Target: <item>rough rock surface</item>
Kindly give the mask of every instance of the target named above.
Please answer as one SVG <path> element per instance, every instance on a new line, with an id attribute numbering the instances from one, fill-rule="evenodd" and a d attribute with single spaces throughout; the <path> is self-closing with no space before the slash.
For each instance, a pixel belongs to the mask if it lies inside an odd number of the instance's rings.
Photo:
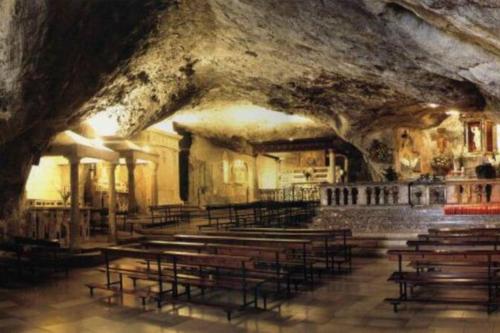
<path id="1" fill-rule="evenodd" d="M 0 218 L 10 214 L 24 183 L 29 166 L 55 132 L 70 126 L 85 116 L 111 108 L 121 124 L 123 134 L 133 133 L 179 110 L 215 109 L 229 103 L 250 103 L 277 111 L 310 116 L 362 150 L 361 137 L 380 129 L 402 124 L 418 127 L 429 127 L 441 122 L 449 108 L 471 111 L 487 110 L 493 114 L 500 109 L 500 3 L 496 0 L 171 0 L 156 1 L 132 0 L 123 1 L 74 0 L 3 0 L 0 4 L 0 183 Z M 437 108 L 428 107 L 428 103 L 440 104 Z"/>

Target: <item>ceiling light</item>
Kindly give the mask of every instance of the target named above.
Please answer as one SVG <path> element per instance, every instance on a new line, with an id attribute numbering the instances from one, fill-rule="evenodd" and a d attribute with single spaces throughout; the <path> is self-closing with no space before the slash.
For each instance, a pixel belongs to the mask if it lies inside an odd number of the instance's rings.
<path id="1" fill-rule="evenodd" d="M 120 129 L 120 126 L 118 122 L 118 116 L 126 110 L 122 105 L 118 105 L 109 108 L 106 110 L 95 115 L 89 119 L 87 121 L 99 136 L 112 136 L 117 134 Z"/>

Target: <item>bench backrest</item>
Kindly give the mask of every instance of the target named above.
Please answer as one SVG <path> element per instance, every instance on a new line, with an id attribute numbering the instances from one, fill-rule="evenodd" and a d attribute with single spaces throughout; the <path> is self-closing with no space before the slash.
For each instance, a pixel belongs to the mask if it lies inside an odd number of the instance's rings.
<path id="1" fill-rule="evenodd" d="M 29 246 L 33 246 L 49 248 L 60 248 L 60 243 L 57 241 L 38 239 L 29 238 L 25 237 L 16 237 L 15 236 L 14 241 L 17 245 L 23 246 L 25 245 Z"/>
<path id="2" fill-rule="evenodd" d="M 145 241 L 141 243 L 145 248 L 159 248 L 173 250 L 180 250 L 184 251 L 189 250 L 198 252 L 202 252 L 236 256 L 248 256 L 253 258 L 258 261 L 267 262 L 276 262 L 285 260 L 287 254 L 284 248 L 283 249 L 272 247 L 254 246 L 248 245 L 237 245 L 218 243 L 185 242 L 177 241 L 168 241 L 154 240 L 152 241 Z"/>
<path id="3" fill-rule="evenodd" d="M 477 263 L 500 262 L 500 251 L 475 250 L 467 251 L 447 251 L 425 250 L 389 250 L 387 254 L 390 260 L 396 261 L 400 260 L 405 261 L 413 261 L 452 262 L 470 262 Z"/>
<path id="4" fill-rule="evenodd" d="M 436 235 L 438 234 L 442 235 L 447 234 L 458 234 L 485 235 L 500 234 L 500 228 L 492 227 L 477 227 L 475 228 L 432 228 L 428 229 L 428 233 L 432 235 Z"/>
<path id="5" fill-rule="evenodd" d="M 181 251 L 168 251 L 150 250 L 116 246 L 116 247 L 103 248 L 101 251 L 108 256 L 124 257 L 138 259 L 159 261 L 162 263 L 176 263 L 182 265 L 190 265 L 202 267 L 213 267 L 229 269 L 242 269 L 240 268 L 250 269 L 254 268 L 254 262 L 252 258 L 247 256 L 233 256 L 214 254 L 200 253 L 196 253 Z"/>
<path id="6" fill-rule="evenodd" d="M 413 240 L 407 241 L 407 245 L 411 247 L 431 246 L 436 247 L 444 247 L 449 246 L 449 247 L 453 246 L 455 247 L 460 246 L 464 247 L 485 246 L 492 246 L 496 247 L 496 246 L 500 245 L 500 240 L 470 240 L 458 238 L 453 239 L 447 239 L 425 240 Z"/>
<path id="7" fill-rule="evenodd" d="M 208 231 L 203 233 L 207 235 L 219 236 L 223 236 L 236 237 L 240 238 L 242 237 L 265 238 L 272 238 L 301 239 L 306 239 L 320 241 L 327 239 L 334 240 L 337 236 L 334 234 L 318 232 L 314 233 L 299 233 L 277 232 L 256 232 L 220 231 Z"/>
<path id="8" fill-rule="evenodd" d="M 250 227 L 252 228 L 230 228 L 229 231 L 244 232 L 274 232 L 297 233 L 326 233 L 334 235 L 341 235 L 352 236 L 352 231 L 349 229 L 319 229 L 297 228 L 256 228 Z"/>
<path id="9" fill-rule="evenodd" d="M 200 242 L 215 243 L 236 244 L 245 245 L 255 245 L 269 247 L 284 247 L 290 249 L 301 249 L 305 248 L 308 249 L 311 245 L 311 241 L 306 239 L 293 239 L 277 238 L 273 239 L 269 238 L 262 238 L 240 237 L 221 236 L 201 235 L 176 235 L 173 237 L 177 240 L 186 241 Z"/>
<path id="10" fill-rule="evenodd" d="M 175 260 L 176 264 L 208 267 L 212 267 L 230 269 L 239 269 L 243 268 L 248 269 L 254 269 L 255 267 L 253 259 L 248 256 L 233 256 L 216 254 L 200 253 L 194 253 L 178 251 L 164 251 L 162 254 L 162 260 L 166 259 L 172 262 Z"/>

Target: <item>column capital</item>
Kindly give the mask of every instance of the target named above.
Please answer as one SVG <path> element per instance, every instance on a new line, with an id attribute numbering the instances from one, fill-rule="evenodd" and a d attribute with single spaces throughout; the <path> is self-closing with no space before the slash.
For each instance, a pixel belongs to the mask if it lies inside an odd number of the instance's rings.
<path id="1" fill-rule="evenodd" d="M 135 167 L 136 163 L 135 159 L 132 157 L 126 157 L 125 159 L 127 166 L 130 166 Z"/>
<path id="2" fill-rule="evenodd" d="M 80 164 L 81 159 L 79 158 L 81 157 L 73 156 L 65 156 L 69 163 L 72 164 Z"/>

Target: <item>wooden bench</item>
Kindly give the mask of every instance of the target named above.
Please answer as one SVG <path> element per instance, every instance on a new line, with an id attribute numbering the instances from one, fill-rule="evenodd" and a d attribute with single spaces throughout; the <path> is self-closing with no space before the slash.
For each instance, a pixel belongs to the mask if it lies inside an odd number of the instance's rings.
<path id="1" fill-rule="evenodd" d="M 211 205 L 207 206 L 207 217 L 210 223 L 197 226 L 201 229 L 214 229 L 219 230 L 234 227 L 269 226 L 284 226 L 299 225 L 308 222 L 314 214 L 316 206 L 309 202 L 301 201 L 287 202 L 259 201 L 258 202 L 248 203 L 217 205 Z"/>
<path id="2" fill-rule="evenodd" d="M 199 207 L 181 204 L 167 204 L 163 205 L 150 206 L 150 208 L 152 223 L 159 226 L 164 225 L 177 225 L 181 223 L 190 223 L 193 217 L 199 217 L 200 211 Z"/>
<path id="3" fill-rule="evenodd" d="M 179 241 L 215 243 L 220 243 L 238 245 L 247 245 L 269 247 L 275 247 L 283 248 L 290 252 L 292 256 L 296 257 L 304 276 L 303 282 L 308 283 L 312 286 L 314 282 L 313 272 L 312 268 L 314 263 L 311 259 L 313 250 L 311 241 L 307 239 L 265 238 L 237 237 L 202 235 L 174 235 L 174 238 Z"/>
<path id="4" fill-rule="evenodd" d="M 340 273 L 342 264 L 348 264 L 348 270 L 352 271 L 352 249 L 353 245 L 347 243 L 347 235 L 350 234 L 350 230 L 322 230 L 310 231 L 314 229 L 301 229 L 308 231 L 301 232 L 296 229 L 290 233 L 287 229 L 277 229 L 281 231 L 254 231 L 242 229 L 238 229 L 238 231 L 228 231 L 224 232 L 218 231 L 204 233 L 208 235 L 239 237 L 277 238 L 300 239 L 305 239 L 310 240 L 313 244 L 313 258 L 317 261 L 324 261 L 325 269 L 333 272 L 336 264 Z"/>
<path id="5" fill-rule="evenodd" d="M 153 240 L 140 242 L 142 247 L 148 249 L 148 248 L 189 251 L 200 253 L 207 253 L 234 256 L 248 256 L 255 260 L 256 266 L 254 270 L 247 270 L 250 277 L 262 278 L 273 282 L 274 288 L 263 290 L 262 288 L 258 291 L 262 294 L 264 301 L 264 309 L 267 309 L 267 295 L 271 293 L 275 295 L 280 295 L 282 291 L 282 284 L 286 285 L 287 296 L 291 294 L 291 290 L 290 285 L 293 279 L 291 275 L 295 272 L 295 267 L 293 263 L 288 261 L 288 255 L 285 249 L 270 247 L 257 246 L 208 243 Z"/>
<path id="6" fill-rule="evenodd" d="M 437 247 L 481 247 L 489 248 L 495 250 L 500 246 L 500 240 L 492 239 L 466 239 L 458 237 L 453 238 L 422 240 L 411 240 L 407 241 L 407 246 L 413 247 L 417 250 L 422 248 Z"/>
<path id="7" fill-rule="evenodd" d="M 459 234 L 480 235 L 489 235 L 500 234 L 500 227 L 475 227 L 473 228 L 429 228 L 428 231 L 429 235 L 448 235 Z"/>
<path id="8" fill-rule="evenodd" d="M 391 275 L 389 281 L 399 284 L 399 298 L 387 298 L 386 301 L 392 304 L 396 313 L 399 304 L 409 302 L 448 304 L 481 305 L 486 307 L 489 313 L 497 308 L 498 302 L 496 295 L 496 291 L 500 282 L 500 278 L 496 276 L 494 267 L 500 263 L 500 252 L 483 250 L 463 251 L 419 250 L 403 249 L 405 250 L 388 250 L 389 260 L 398 261 L 398 270 Z M 458 270 L 444 273 L 442 272 L 426 271 L 407 272 L 403 271 L 403 261 L 412 262 L 422 262 L 447 263 L 451 262 L 464 263 L 472 267 L 477 267 L 477 270 L 467 271 Z M 442 287 L 451 288 L 456 296 L 460 290 L 476 291 L 473 296 L 469 295 L 465 297 L 442 297 L 438 294 L 432 294 L 432 297 L 426 296 L 420 297 L 414 292 L 414 288 L 427 288 L 432 287 L 442 290 Z"/>
<path id="9" fill-rule="evenodd" d="M 117 293 L 127 292 L 142 298 L 143 304 L 152 296 L 160 308 L 165 301 L 178 302 L 180 296 L 186 295 L 188 302 L 213 306 L 217 306 L 225 310 L 230 321 L 232 312 L 242 310 L 252 304 L 257 307 L 258 287 L 266 281 L 262 279 L 249 278 L 247 272 L 255 267 L 253 259 L 247 256 L 231 256 L 216 254 L 197 253 L 178 251 L 162 251 L 120 247 L 102 248 L 105 259 L 105 265 L 106 283 L 102 284 L 98 283 L 87 284 L 92 296 L 95 289 L 103 289 Z M 190 287 L 199 287 L 204 295 L 205 289 L 228 289 L 237 291 L 242 293 L 242 304 L 238 305 L 222 302 L 212 302 L 208 300 L 193 299 Z M 157 290 L 140 288 L 127 289 L 123 288 L 123 275 L 133 278 L 135 282 L 142 280 L 147 281 L 155 281 Z M 109 260 L 113 257 L 122 257 L 133 258 L 155 263 L 154 267 L 140 264 L 134 265 L 111 265 Z M 119 274 L 119 279 L 115 281 L 112 280 L 112 274 Z M 163 285 L 165 283 L 171 284 L 171 289 L 166 290 Z M 179 293 L 179 286 L 186 288 L 183 294 Z M 248 300 L 249 293 L 254 295 L 253 300 Z"/>
<path id="10" fill-rule="evenodd" d="M 35 239 L 23 237 L 15 237 L 10 243 L 4 243 L 0 246 L 0 250 L 7 254 L 3 259 L 5 272 L 11 268 L 16 270 L 19 277 L 22 277 L 23 272 L 29 272 L 33 277 L 36 273 L 40 274 L 45 272 L 50 273 L 55 273 L 62 272 L 68 277 L 70 253 L 69 250 L 61 247 L 58 241 Z"/>

